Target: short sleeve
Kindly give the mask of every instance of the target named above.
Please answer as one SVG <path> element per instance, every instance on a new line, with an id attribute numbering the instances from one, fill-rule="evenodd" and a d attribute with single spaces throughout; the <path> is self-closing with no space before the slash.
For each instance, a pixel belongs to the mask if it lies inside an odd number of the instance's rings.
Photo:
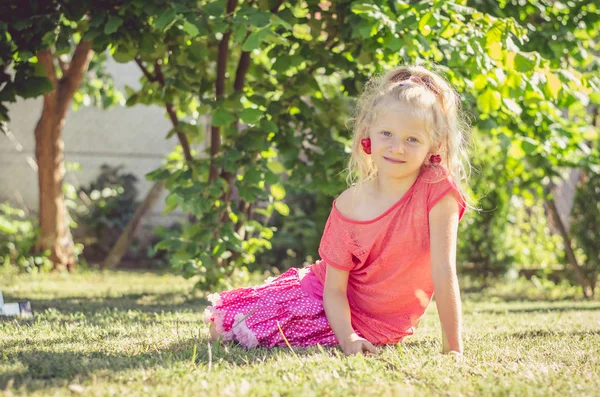
<path id="1" fill-rule="evenodd" d="M 347 247 L 347 231 L 344 230 L 343 223 L 335 215 L 332 210 L 330 214 L 325 226 L 318 251 L 319 255 L 324 262 L 340 270 L 349 271 L 353 269 L 354 265 L 351 253 Z"/>
<path id="2" fill-rule="evenodd" d="M 458 202 L 459 206 L 459 221 L 461 220 L 464 214 L 466 207 L 466 202 L 462 194 L 450 177 L 447 177 L 439 181 L 430 184 L 427 201 L 428 205 L 428 212 L 446 195 L 450 193 L 454 195 Z"/>

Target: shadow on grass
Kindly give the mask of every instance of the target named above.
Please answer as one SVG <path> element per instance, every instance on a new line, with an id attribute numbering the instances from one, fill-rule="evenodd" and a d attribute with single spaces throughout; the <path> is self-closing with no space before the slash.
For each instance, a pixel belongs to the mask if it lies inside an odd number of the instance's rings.
<path id="1" fill-rule="evenodd" d="M 190 338 L 182 339 L 159 350 L 136 355 L 112 354 L 101 351 L 83 352 L 61 352 L 42 351 L 22 352 L 6 355 L 4 362 L 8 364 L 20 364 L 25 370 L 0 373 L 0 390 L 6 390 L 8 386 L 15 389 L 23 387 L 29 392 L 47 388 L 65 386 L 77 377 L 77 382 L 84 382 L 99 372 L 107 370 L 110 374 L 102 374 L 106 377 L 119 377 L 118 372 L 133 369 L 150 369 L 154 367 L 171 368 L 176 366 L 179 374 L 181 364 L 187 363 L 190 372 L 194 371 L 199 364 L 228 365 L 235 367 L 261 364 L 271 359 L 289 359 L 294 357 L 287 347 L 268 349 L 264 348 L 246 349 L 236 344 L 230 343 L 225 344 L 209 343 L 207 339 Z M 311 347 L 304 349 L 293 349 L 296 356 L 309 356 L 321 354 L 319 348 Z M 329 354 L 339 356 L 340 353 L 334 354 L 331 347 L 323 347 Z"/>
<path id="2" fill-rule="evenodd" d="M 136 355 L 126 355 L 110 354 L 99 351 L 89 353 L 61 351 L 60 352 L 46 351 L 21 352 L 6 356 L 5 363 L 18 363 L 25 369 L 21 371 L 16 371 L 0 374 L 0 389 L 5 389 L 10 382 L 13 388 L 18 388 L 24 385 L 29 392 L 51 386 L 59 386 L 75 377 L 86 378 L 99 371 L 106 370 L 114 372 L 137 368 L 146 368 L 176 361 L 183 361 L 189 356 L 196 341 L 192 339 L 177 342 L 162 351 L 157 351 Z"/>
<path id="3" fill-rule="evenodd" d="M 52 309 L 63 314 L 85 313 L 86 317 L 105 313 L 108 311 L 137 311 L 143 313 L 173 313 L 196 312 L 201 313 L 209 303 L 206 299 L 187 296 L 181 293 L 167 293 L 161 294 L 143 293 L 141 294 L 126 294 L 114 297 L 73 297 L 59 298 L 48 300 L 30 300 L 34 314 L 39 314 L 48 309 Z M 5 295 L 5 300 L 10 301 L 15 301 L 24 300 L 24 298 L 17 296 Z"/>
<path id="4" fill-rule="evenodd" d="M 537 330 L 533 330 L 529 331 L 516 332 L 507 334 L 509 336 L 519 339 L 532 339 L 537 338 L 558 337 L 562 337 L 567 338 L 577 336 L 600 336 L 600 330 L 588 331 L 577 331 L 569 332 L 559 331 Z"/>
<path id="5" fill-rule="evenodd" d="M 480 313 L 502 314 L 511 313 L 535 313 L 558 312 L 583 311 L 600 311 L 600 303 L 589 306 L 574 306 L 552 307 L 536 307 L 514 308 L 498 309 L 494 308 L 486 309 L 481 309 L 471 310 Z"/>

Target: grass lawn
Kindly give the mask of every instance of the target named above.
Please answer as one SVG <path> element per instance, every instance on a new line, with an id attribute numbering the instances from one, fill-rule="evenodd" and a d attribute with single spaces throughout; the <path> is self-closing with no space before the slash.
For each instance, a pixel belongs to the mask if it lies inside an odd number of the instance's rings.
<path id="1" fill-rule="evenodd" d="M 36 313 L 35 319 L 0 318 L 0 395 L 161 395 L 240 396 L 244 395 L 345 396 L 475 395 L 524 396 L 600 396 L 600 301 L 587 302 L 574 299 L 547 301 L 501 299 L 489 292 L 463 293 L 465 358 L 458 362 L 440 354 L 439 323 L 434 303 L 430 306 L 416 333 L 401 345 L 385 347 L 378 356 L 344 358 L 339 349 L 259 349 L 248 351 L 236 346 L 208 344 L 208 329 L 202 322 L 203 309 L 207 303 L 199 293 L 192 291 L 193 282 L 176 276 L 134 272 L 105 272 L 68 275 L 56 274 L 37 276 L 0 273 L 0 286 L 7 301 L 30 300 Z"/>

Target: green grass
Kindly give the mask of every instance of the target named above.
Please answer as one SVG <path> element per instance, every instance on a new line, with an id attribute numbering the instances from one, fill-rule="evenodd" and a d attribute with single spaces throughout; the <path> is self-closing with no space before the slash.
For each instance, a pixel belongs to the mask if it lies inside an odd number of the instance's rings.
<path id="1" fill-rule="evenodd" d="M 465 358 L 459 362 L 440 354 L 439 323 L 434 305 L 430 306 L 415 335 L 399 346 L 386 346 L 377 357 L 343 357 L 339 349 L 295 349 L 296 356 L 286 348 L 245 350 L 237 346 L 208 344 L 208 330 L 202 322 L 203 309 L 207 303 L 201 294 L 192 290 L 193 282 L 176 276 L 129 272 L 94 273 L 35 275 L 0 274 L 0 286 L 7 301 L 30 300 L 37 315 L 32 320 L 9 318 L 0 319 L 0 394 L 9 395 L 155 395 L 173 396 L 186 395 L 219 396 L 263 395 L 326 396 L 406 396 L 414 395 L 583 396 L 600 395 L 600 301 L 587 302 L 574 299 L 547 301 L 507 301 L 509 286 L 464 294 Z M 524 299 L 531 282 L 519 281 L 516 295 Z M 533 291 L 547 288 L 534 285 Z"/>

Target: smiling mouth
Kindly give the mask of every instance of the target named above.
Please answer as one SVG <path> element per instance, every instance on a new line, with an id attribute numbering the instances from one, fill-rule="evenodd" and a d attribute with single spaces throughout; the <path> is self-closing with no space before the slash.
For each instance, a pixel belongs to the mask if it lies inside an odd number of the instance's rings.
<path id="1" fill-rule="evenodd" d="M 402 164 L 406 162 L 404 161 L 391 159 L 386 157 L 384 157 L 385 160 L 392 163 L 397 164 Z"/>

